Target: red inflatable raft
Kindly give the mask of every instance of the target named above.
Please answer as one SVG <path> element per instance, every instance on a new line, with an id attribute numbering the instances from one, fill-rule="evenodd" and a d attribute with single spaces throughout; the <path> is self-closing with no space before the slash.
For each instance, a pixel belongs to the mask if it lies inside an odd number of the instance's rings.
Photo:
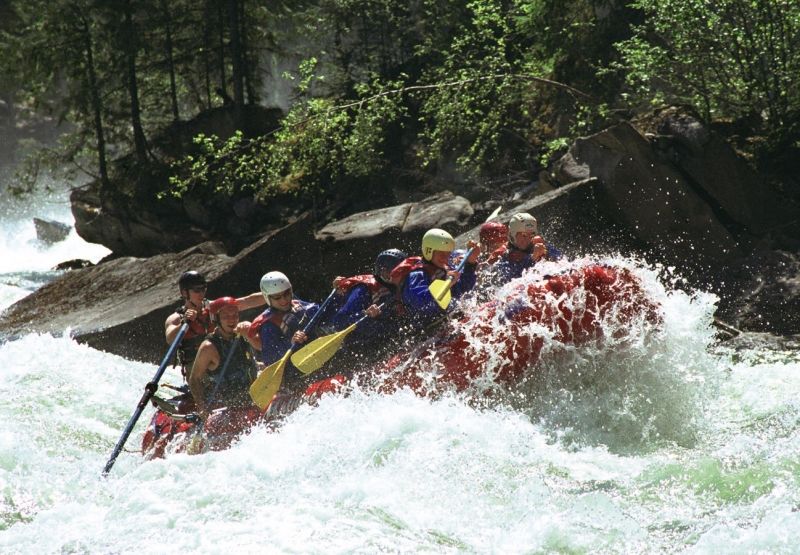
<path id="1" fill-rule="evenodd" d="M 362 386 L 388 394 L 400 388 L 410 388 L 420 395 L 435 395 L 447 390 L 464 391 L 476 383 L 485 391 L 489 385 L 514 386 L 536 365 L 547 350 L 560 345 L 579 346 L 609 338 L 618 339 L 645 332 L 661 323 L 660 307 L 647 296 L 638 277 L 626 268 L 591 264 L 540 278 L 527 274 L 501 288 L 491 302 L 468 308 L 468 316 L 452 320 L 424 344 L 359 373 L 358 380 Z M 336 392 L 348 381 L 343 375 L 338 375 L 314 382 L 299 396 L 278 395 L 263 413 L 254 408 L 222 411 L 209 417 L 204 429 L 202 449 L 222 449 L 244 431 L 256 424 L 271 422 L 303 403 L 314 403 L 323 393 Z M 196 424 L 184 417 L 194 409 L 186 400 L 179 397 L 168 407 L 162 401 L 143 438 L 142 451 L 148 457 L 163 457 L 169 445 L 170 451 L 185 451 L 197 434 Z"/>

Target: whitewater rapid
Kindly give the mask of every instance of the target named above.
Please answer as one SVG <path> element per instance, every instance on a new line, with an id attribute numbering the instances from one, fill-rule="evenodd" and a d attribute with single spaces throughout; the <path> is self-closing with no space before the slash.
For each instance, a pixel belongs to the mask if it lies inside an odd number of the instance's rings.
<path id="1" fill-rule="evenodd" d="M 687 291 L 675 286 L 668 270 L 615 256 L 606 261 L 631 267 L 663 310 L 664 323 L 657 333 L 642 332 L 610 346 L 567 349 L 538 368 L 538 374 L 512 395 L 482 403 L 450 396 L 431 402 L 404 391 L 388 396 L 354 390 L 348 397 L 327 396 L 315 407 L 301 406 L 276 433 L 258 427 L 227 451 L 146 461 L 135 452 L 153 409 L 147 409 L 107 479 L 99 475 L 155 367 L 91 349 L 66 337 L 30 335 L 0 345 L 0 552 L 5 553 L 504 553 L 796 553 L 800 521 L 800 362 L 797 341 L 750 334 L 722 344 L 716 343 L 712 323 L 716 297 L 701 291 Z M 181 377 L 170 367 L 163 381 L 178 384 Z M 19 275 L 31 269 L 22 266 L 3 273 Z"/>

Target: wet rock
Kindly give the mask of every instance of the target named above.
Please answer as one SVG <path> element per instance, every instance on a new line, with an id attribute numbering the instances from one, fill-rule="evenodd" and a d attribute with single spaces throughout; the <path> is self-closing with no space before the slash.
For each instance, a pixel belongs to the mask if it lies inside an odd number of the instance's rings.
<path id="1" fill-rule="evenodd" d="M 53 270 L 57 271 L 74 270 L 86 268 L 91 266 L 94 264 L 90 261 L 85 259 L 75 259 L 62 262 L 53 267 Z"/>
<path id="2" fill-rule="evenodd" d="M 48 245 L 57 243 L 66 239 L 73 227 L 69 225 L 61 222 L 51 220 L 47 220 L 34 217 L 33 220 L 38 240 Z"/>
<path id="3" fill-rule="evenodd" d="M 728 268 L 725 275 L 727 289 L 723 291 L 718 314 L 724 321 L 733 322 L 739 328 L 746 331 L 769 332 L 785 335 L 800 334 L 800 254 L 783 251 L 764 250 Z"/>
<path id="4" fill-rule="evenodd" d="M 674 164 L 663 161 L 654 151 L 647 139 L 629 123 L 622 123 L 589 137 L 578 139 L 554 170 L 560 183 L 597 177 L 597 201 L 602 206 L 598 209 L 618 226 L 627 230 L 655 256 L 666 263 L 679 266 L 689 273 L 709 275 L 722 264 L 738 259 L 744 252 L 736 238 L 720 219 L 713 206 L 698 192 Z"/>

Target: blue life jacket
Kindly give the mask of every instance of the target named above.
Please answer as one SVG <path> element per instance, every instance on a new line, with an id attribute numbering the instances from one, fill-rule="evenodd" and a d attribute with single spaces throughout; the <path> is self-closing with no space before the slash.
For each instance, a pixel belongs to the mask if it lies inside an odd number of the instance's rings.
<path id="1" fill-rule="evenodd" d="M 406 308 L 410 322 L 416 328 L 424 328 L 439 318 L 444 312 L 429 291 L 429 287 L 434 280 L 447 278 L 446 272 L 428 263 L 423 263 L 411 271 L 401 284 L 401 297 Z M 450 290 L 452 299 L 457 300 L 469 291 L 473 289 L 476 283 L 476 265 L 467 263 L 464 268 L 459 280 Z M 452 308 L 455 303 L 451 303 L 448 309 Z M 456 268 L 448 266 L 449 271 Z"/>
<path id="2" fill-rule="evenodd" d="M 352 332 L 348 335 L 347 346 L 351 349 L 389 339 L 397 335 L 402 324 L 402 316 L 398 313 L 403 310 L 396 289 L 389 285 L 382 284 L 377 288 L 371 288 L 365 284 L 357 284 L 350 289 L 342 305 L 332 318 L 331 322 L 336 331 L 343 330 L 363 317 L 367 308 L 374 304 L 378 305 L 385 304 L 381 309 L 381 314 L 375 318 L 367 318 Z"/>
<path id="3" fill-rule="evenodd" d="M 261 314 L 264 320 L 259 330 L 262 347 L 261 352 L 261 360 L 265 365 L 269 365 L 282 358 L 291 347 L 291 339 L 295 332 L 302 329 L 319 308 L 319 304 L 294 299 L 291 312 L 283 312 L 268 308 Z M 309 341 L 315 337 L 315 330 L 309 330 Z"/>
<path id="4" fill-rule="evenodd" d="M 520 277 L 525 270 L 534 266 L 536 262 L 533 257 L 532 252 L 533 246 L 529 249 L 524 251 L 511 246 L 509 246 L 505 253 L 502 254 L 494 265 L 492 270 L 497 277 L 498 283 L 505 283 L 513 279 Z M 561 251 L 548 243 L 544 243 L 547 249 L 546 259 L 552 261 L 558 260 L 563 256 Z"/>

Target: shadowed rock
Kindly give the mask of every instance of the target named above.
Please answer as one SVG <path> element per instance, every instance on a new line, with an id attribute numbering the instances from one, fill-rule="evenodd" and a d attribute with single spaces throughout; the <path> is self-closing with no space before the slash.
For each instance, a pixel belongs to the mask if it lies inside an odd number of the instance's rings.
<path id="1" fill-rule="evenodd" d="M 38 240 L 48 245 L 63 241 L 70 233 L 72 226 L 61 222 L 42 219 L 34 217 L 33 220 Z"/>

